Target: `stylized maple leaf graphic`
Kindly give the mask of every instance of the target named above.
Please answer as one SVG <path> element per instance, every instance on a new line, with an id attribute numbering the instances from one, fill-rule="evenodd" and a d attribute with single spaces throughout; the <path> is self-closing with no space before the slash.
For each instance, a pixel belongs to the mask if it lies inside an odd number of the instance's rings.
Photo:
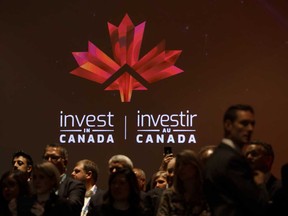
<path id="1" fill-rule="evenodd" d="M 145 25 L 145 22 L 135 27 L 127 14 L 126 14 L 122 20 L 118 28 L 110 23 L 108 21 L 108 27 L 114 56 L 114 60 L 107 55 L 96 46 L 89 41 L 88 44 L 88 52 L 73 52 L 73 55 L 77 62 L 79 67 L 70 72 L 77 76 L 105 85 L 105 90 L 120 90 L 121 102 L 130 102 L 133 90 L 148 90 L 145 86 L 148 83 L 152 83 L 183 72 L 184 71 L 174 66 L 174 65 L 182 51 L 180 50 L 165 50 L 165 42 L 162 41 L 139 60 L 139 55 L 142 42 Z"/>

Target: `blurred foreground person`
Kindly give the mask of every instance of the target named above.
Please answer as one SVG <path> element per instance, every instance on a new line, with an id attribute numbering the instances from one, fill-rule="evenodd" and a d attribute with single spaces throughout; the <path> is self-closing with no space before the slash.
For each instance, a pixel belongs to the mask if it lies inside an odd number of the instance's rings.
<path id="1" fill-rule="evenodd" d="M 282 165 L 281 170 L 281 179 L 282 185 L 280 189 L 276 191 L 273 201 L 273 206 L 272 211 L 273 215 L 288 215 L 288 206 L 287 208 L 288 200 L 288 163 L 286 163 Z"/>
<path id="2" fill-rule="evenodd" d="M 73 213 L 71 208 L 67 199 L 60 197 L 54 193 L 58 189 L 60 176 L 58 169 L 51 163 L 49 162 L 44 162 L 33 167 L 32 182 L 33 190 L 35 193 L 34 197 L 35 201 L 31 209 L 32 215 L 41 216 L 57 216 L 70 215 Z"/>
<path id="3" fill-rule="evenodd" d="M 113 155 L 108 161 L 108 170 L 110 175 L 119 170 L 123 168 L 133 169 L 133 163 L 131 159 L 128 156 L 120 154 L 116 154 L 118 155 Z M 88 212 L 87 214 L 88 216 L 93 215 L 94 209 L 103 202 L 103 198 L 104 192 L 100 192 L 102 193 L 97 193 L 93 195 L 92 194 L 88 208 Z"/>
<path id="4" fill-rule="evenodd" d="M 150 190 L 148 191 L 147 192 L 145 198 L 145 206 L 150 209 L 150 210 L 152 213 L 152 215 L 156 215 L 158 208 L 161 196 L 163 192 L 166 188 L 168 188 L 167 176 L 168 176 L 166 171 L 158 171 L 152 175 L 151 182 Z"/>
<path id="5" fill-rule="evenodd" d="M 215 149 L 218 146 L 214 145 L 207 145 L 209 146 L 205 146 L 200 149 L 197 155 L 198 157 L 198 158 L 202 164 L 203 167 L 205 167 L 207 161 L 210 156 L 214 153 Z"/>
<path id="6" fill-rule="evenodd" d="M 205 166 L 206 170 L 205 175 L 205 186 L 206 196 L 213 215 L 216 216 L 259 216 L 265 215 L 268 205 L 268 194 L 265 188 L 264 181 L 264 174 L 261 172 L 257 173 L 258 184 L 254 181 L 254 173 L 247 160 L 243 154 L 242 149 L 245 144 L 250 142 L 254 130 L 255 122 L 254 110 L 251 106 L 245 105 L 235 105 L 228 108 L 224 115 L 223 123 L 224 129 L 224 138 L 207 161 Z"/>
<path id="7" fill-rule="evenodd" d="M 140 192 L 137 179 L 135 174 L 132 169 L 128 168 L 123 168 L 111 173 L 109 180 L 109 187 L 107 192 L 103 198 L 103 204 L 96 206 L 92 211 L 88 213 L 89 215 L 100 216 L 144 216 L 144 208 L 141 202 Z"/>
<path id="8" fill-rule="evenodd" d="M 195 152 L 191 150 L 183 150 L 182 152 L 178 153 L 176 157 L 176 161 L 174 173 L 174 177 L 173 186 L 165 190 L 162 195 L 161 198 L 157 214 L 157 216 L 175 216 L 173 215 L 182 216 L 190 215 L 197 216 L 208 216 L 210 215 L 208 206 L 204 196 L 203 185 L 203 172 L 201 164 L 199 161 Z"/>
<path id="9" fill-rule="evenodd" d="M 30 211 L 30 207 L 32 206 L 32 202 L 30 202 L 31 197 L 30 186 L 28 180 L 27 182 L 27 177 L 26 173 L 19 170 L 11 170 L 13 171 L 8 171 L 4 173 L 1 177 L 0 184 L 0 216 L 10 216 L 25 215 L 29 215 Z"/>

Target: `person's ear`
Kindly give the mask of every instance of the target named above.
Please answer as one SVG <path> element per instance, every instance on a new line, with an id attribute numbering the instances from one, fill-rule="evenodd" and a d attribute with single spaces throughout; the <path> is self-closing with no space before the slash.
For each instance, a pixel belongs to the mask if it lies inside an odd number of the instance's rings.
<path id="1" fill-rule="evenodd" d="M 226 120 L 224 123 L 224 127 L 225 131 L 231 131 L 232 125 L 232 121 L 230 120 Z"/>
<path id="2" fill-rule="evenodd" d="M 27 171 L 29 174 L 32 170 L 32 167 L 33 166 L 29 165 L 27 167 Z"/>
<path id="3" fill-rule="evenodd" d="M 93 172 L 89 171 L 87 172 L 86 173 L 86 179 L 91 179 L 92 177 L 92 173 Z"/>

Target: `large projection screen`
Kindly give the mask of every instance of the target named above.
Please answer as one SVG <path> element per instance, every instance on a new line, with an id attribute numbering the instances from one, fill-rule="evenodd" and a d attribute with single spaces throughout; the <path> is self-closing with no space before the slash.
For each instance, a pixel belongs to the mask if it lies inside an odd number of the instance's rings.
<path id="1" fill-rule="evenodd" d="M 253 139 L 261 140 L 272 144 L 276 155 L 272 172 L 279 177 L 281 165 L 287 162 L 287 152 L 286 135 L 288 118 L 286 114 L 288 107 L 288 3 L 284 1 L 233 1 L 229 0 L 217 1 L 204 0 L 198 1 L 185 0 L 181 1 L 111 1 L 83 0 L 55 1 L 0 1 L 0 28 L 1 113 L 0 152 L 1 161 L 0 170 L 1 174 L 11 168 L 11 157 L 14 152 L 21 149 L 30 154 L 36 163 L 41 161 L 44 147 L 51 143 L 60 143 L 68 149 L 69 155 L 68 173 L 70 174 L 76 162 L 84 158 L 94 160 L 100 168 L 99 186 L 105 188 L 108 175 L 107 161 L 113 154 L 124 154 L 131 158 L 135 167 L 140 167 L 145 171 L 148 178 L 159 168 L 163 155 L 163 146 L 171 146 L 175 155 L 183 149 L 188 148 L 197 151 L 205 145 L 218 145 L 223 135 L 222 116 L 228 106 L 240 103 L 253 105 L 256 115 L 256 126 Z"/>

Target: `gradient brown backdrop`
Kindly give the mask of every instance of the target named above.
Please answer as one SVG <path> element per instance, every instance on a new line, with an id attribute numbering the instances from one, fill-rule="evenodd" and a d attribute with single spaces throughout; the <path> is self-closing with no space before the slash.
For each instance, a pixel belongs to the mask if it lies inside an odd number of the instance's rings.
<path id="1" fill-rule="evenodd" d="M 210 0 L 156 1 L 93 0 L 7 1 L 0 0 L 0 51 L 1 93 L 0 172 L 7 170 L 10 165 L 11 155 L 14 151 L 22 149 L 31 154 L 36 162 L 40 162 L 44 146 L 49 143 L 58 142 L 59 134 L 59 114 L 61 110 L 81 115 L 103 113 L 111 111 L 119 116 L 127 115 L 130 120 L 138 110 L 149 113 L 175 113 L 187 110 L 199 114 L 195 122 L 197 144 L 171 144 L 175 153 L 187 147 L 196 150 L 205 145 L 218 144 L 222 136 L 222 116 L 226 108 L 232 104 L 239 103 L 251 104 L 255 108 L 257 121 L 254 137 L 272 144 L 276 155 L 273 172 L 280 177 L 280 166 L 287 161 L 287 150 L 286 136 L 287 132 L 288 88 L 288 4 L 286 0 L 224 0 L 214 1 Z M 112 57 L 107 22 L 118 25 L 127 12 L 135 25 L 146 22 L 141 56 L 162 40 L 166 39 L 166 49 L 179 49 L 183 51 L 176 64 L 184 73 L 152 84 L 147 91 L 134 91 L 131 103 L 121 103 L 118 92 L 103 91 L 101 85 L 72 75 L 69 72 L 78 66 L 71 53 L 77 51 L 87 51 L 87 42 L 91 41 L 106 53 Z M 136 144 L 134 137 L 128 133 L 128 139 L 124 142 L 112 144 L 66 144 L 69 154 L 69 173 L 76 161 L 85 158 L 92 159 L 99 165 L 100 173 L 99 185 L 105 188 L 107 176 L 107 161 L 113 154 L 124 153 L 133 160 L 135 166 L 143 168 L 149 177 L 160 165 L 164 144 Z M 115 134 L 122 139 L 123 131 Z M 133 125 L 128 125 L 129 130 L 133 130 Z"/>

